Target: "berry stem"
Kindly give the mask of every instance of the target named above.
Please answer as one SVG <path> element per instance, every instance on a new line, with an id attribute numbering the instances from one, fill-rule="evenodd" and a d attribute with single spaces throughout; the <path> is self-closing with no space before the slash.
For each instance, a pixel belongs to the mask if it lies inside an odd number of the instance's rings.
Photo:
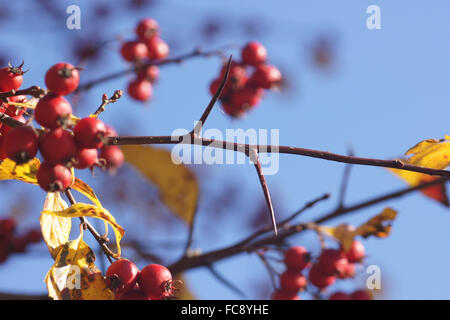
<path id="1" fill-rule="evenodd" d="M 111 264 L 112 262 L 112 257 L 115 257 L 114 253 L 110 250 L 106 244 L 107 240 L 99 234 L 96 230 L 85 217 L 79 217 L 80 220 L 82 224 L 84 224 L 89 231 L 93 236 L 102 248 L 105 255 L 108 259 Z M 77 204 L 76 203 L 76 201 L 71 192 L 69 188 L 65 192 L 65 194 L 69 201 L 71 205 Z"/>

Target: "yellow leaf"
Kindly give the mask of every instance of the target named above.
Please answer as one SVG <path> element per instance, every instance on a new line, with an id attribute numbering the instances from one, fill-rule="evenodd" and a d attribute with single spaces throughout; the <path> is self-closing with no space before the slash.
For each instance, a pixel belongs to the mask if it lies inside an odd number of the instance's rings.
<path id="1" fill-rule="evenodd" d="M 358 235 L 366 238 L 370 236 L 374 236 L 380 238 L 385 238 L 390 234 L 391 228 L 391 222 L 397 217 L 397 211 L 390 208 L 385 208 L 383 211 L 355 229 L 355 228 L 347 224 L 342 224 L 335 227 L 319 226 L 319 230 L 337 239 L 340 243 L 345 252 L 349 250 L 354 239 Z"/>
<path id="2" fill-rule="evenodd" d="M 18 165 L 13 161 L 9 159 L 3 160 L 0 164 L 0 180 L 10 180 L 14 179 L 22 181 L 33 184 L 37 184 L 36 174 L 40 165 L 39 159 L 35 158 L 26 163 L 27 164 Z"/>
<path id="3" fill-rule="evenodd" d="M 403 180 L 409 185 L 413 187 L 440 178 L 437 176 L 432 176 L 422 173 L 408 171 L 404 170 L 394 169 L 390 169 L 388 170 Z M 420 189 L 421 193 L 430 198 L 437 201 L 447 207 L 450 205 L 446 190 L 445 182 L 444 182 Z"/>
<path id="4" fill-rule="evenodd" d="M 61 211 L 43 211 L 42 213 L 63 217 L 91 217 L 101 219 L 111 225 L 114 231 L 116 239 L 117 252 L 114 256 L 117 258 L 121 256 L 120 242 L 122 238 L 125 233 L 124 229 L 118 224 L 115 219 L 108 210 L 93 205 L 82 203 L 78 203 L 73 205 L 68 208 Z"/>
<path id="5" fill-rule="evenodd" d="M 56 216 L 42 213 L 40 217 L 40 222 L 42 234 L 51 255 L 55 259 L 60 249 L 69 239 L 71 228 L 71 218 Z M 62 211 L 68 207 L 67 203 L 61 198 L 60 193 L 48 193 L 44 205 L 43 211 Z"/>
<path id="6" fill-rule="evenodd" d="M 72 185 L 72 189 L 76 190 L 84 195 L 94 203 L 97 207 L 102 208 L 102 206 L 95 193 L 91 187 L 81 180 L 75 177 L 74 184 Z"/>
<path id="7" fill-rule="evenodd" d="M 45 279 L 50 297 L 56 300 L 114 300 L 114 293 L 107 287 L 103 276 L 95 265 L 95 256 L 93 252 L 83 240 L 83 231 L 80 229 L 80 235 L 76 240 L 68 241 L 61 249 L 57 256 L 54 264 L 48 272 Z"/>
<path id="8" fill-rule="evenodd" d="M 449 166 L 450 162 L 450 142 L 443 139 L 429 139 L 421 142 L 416 145 L 407 151 L 405 155 L 412 155 L 409 161 L 410 164 L 425 167 L 437 169 L 443 169 Z"/>
<path id="9" fill-rule="evenodd" d="M 141 174 L 158 187 L 161 200 L 167 205 L 172 212 L 188 223 L 191 223 L 197 207 L 199 189 L 197 180 L 193 172 L 183 165 L 178 165 L 173 162 L 169 151 L 162 149 L 158 149 L 147 146 L 126 145 L 121 147 L 125 157 L 125 161 L 135 167 Z"/>

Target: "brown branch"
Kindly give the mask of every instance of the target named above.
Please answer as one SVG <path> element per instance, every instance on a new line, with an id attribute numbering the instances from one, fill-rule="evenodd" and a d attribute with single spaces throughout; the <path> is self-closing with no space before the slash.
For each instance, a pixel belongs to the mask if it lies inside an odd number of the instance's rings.
<path id="1" fill-rule="evenodd" d="M 269 211 L 271 221 L 274 234 L 276 236 L 278 232 L 277 231 L 277 227 L 274 210 L 270 194 L 264 174 L 263 174 L 261 166 L 256 149 L 253 149 L 250 153 L 250 158 L 254 163 L 263 191 L 265 198 Z"/>
<path id="2" fill-rule="evenodd" d="M 85 217 L 79 217 L 80 221 L 84 224 L 89 231 L 102 248 L 104 253 L 108 259 L 111 264 L 113 262 L 111 257 L 115 257 L 114 253 L 110 250 L 106 244 L 109 240 L 102 236 L 101 236 Z M 73 196 L 69 188 L 65 192 L 65 194 L 69 201 L 71 205 L 72 205 L 76 204 L 76 201 Z"/>
<path id="3" fill-rule="evenodd" d="M 33 86 L 26 89 L 18 90 L 13 90 L 5 92 L 0 92 L 0 100 L 6 101 L 4 100 L 6 99 L 13 96 L 26 95 L 32 96 L 37 98 L 41 98 L 49 92 L 45 89 L 41 89 L 41 88 L 37 86 Z"/>
<path id="4" fill-rule="evenodd" d="M 335 209 L 312 222 L 308 224 L 287 225 L 279 229 L 278 236 L 268 236 L 253 240 L 259 237 L 252 235 L 230 246 L 199 255 L 190 257 L 184 257 L 177 261 L 168 267 L 174 274 L 194 268 L 211 264 L 216 262 L 239 254 L 251 252 L 263 247 L 270 245 L 282 244 L 286 238 L 310 228 L 311 225 L 321 224 L 330 220 L 367 207 L 409 194 L 415 191 L 441 183 L 447 182 L 449 178 L 440 178 L 435 180 L 424 183 L 414 187 L 409 187 L 361 202 L 349 207 Z M 265 235 L 267 228 L 256 232 L 256 235 L 260 236 Z"/>
<path id="5" fill-rule="evenodd" d="M 35 294 L 37 295 L 29 294 L 12 293 L 4 292 L 0 292 L 0 300 L 53 300 L 46 294 Z"/>
<path id="6" fill-rule="evenodd" d="M 94 118 L 95 117 L 98 117 L 101 113 L 105 111 L 105 108 L 108 104 L 117 102 L 117 100 L 119 100 L 123 94 L 123 91 L 121 90 L 116 90 L 112 96 L 109 98 L 105 93 L 102 97 L 102 102 L 98 109 L 93 113 Z"/>
<path id="7" fill-rule="evenodd" d="M 154 65 L 158 66 L 162 66 L 172 64 L 177 64 L 196 57 L 203 57 L 216 56 L 223 57 L 224 53 L 220 50 L 203 51 L 201 48 L 195 48 L 192 52 L 185 54 L 181 55 L 177 57 L 161 60 L 150 61 L 139 67 L 146 67 Z M 134 65 L 132 67 L 111 73 L 85 83 L 78 86 L 76 93 L 91 89 L 93 87 L 99 84 L 125 76 L 132 73 L 136 72 L 138 66 Z"/>

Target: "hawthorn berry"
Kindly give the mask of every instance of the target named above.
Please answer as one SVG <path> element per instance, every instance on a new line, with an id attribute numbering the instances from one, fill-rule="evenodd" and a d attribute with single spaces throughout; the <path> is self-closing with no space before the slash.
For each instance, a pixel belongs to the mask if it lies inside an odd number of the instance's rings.
<path id="1" fill-rule="evenodd" d="M 243 87 L 247 83 L 248 77 L 246 70 L 241 64 L 234 62 L 232 62 L 229 70 L 229 74 L 227 82 L 225 86 L 227 90 L 227 91 L 231 89 L 238 89 Z M 225 73 L 226 69 L 226 64 L 222 67 L 220 79 L 221 78 L 222 78 Z"/>
<path id="2" fill-rule="evenodd" d="M 233 104 L 229 102 L 222 101 L 222 107 L 224 112 L 232 117 L 237 118 L 241 117 L 244 115 L 245 111 L 245 109 L 241 108 L 241 106 Z"/>
<path id="3" fill-rule="evenodd" d="M 4 142 L 4 150 L 8 158 L 14 161 L 18 164 L 22 164 L 27 162 L 36 156 L 38 149 L 38 135 L 31 127 L 27 126 L 20 126 L 10 130 L 5 137 Z"/>
<path id="4" fill-rule="evenodd" d="M 355 263 L 351 263 L 349 262 L 344 270 L 339 274 L 338 273 L 338 277 L 342 279 L 349 278 L 353 278 L 356 274 L 356 267 Z"/>
<path id="5" fill-rule="evenodd" d="M 22 115 L 25 111 L 23 107 L 12 105 L 7 105 L 4 112 L 8 115 L 13 117 L 18 115 Z M 26 96 L 20 95 L 18 96 L 13 96 L 8 98 L 9 101 L 15 103 L 24 103 L 28 102 L 28 98 L 27 100 Z"/>
<path id="6" fill-rule="evenodd" d="M 153 89 L 150 81 L 143 79 L 137 79 L 129 83 L 127 91 L 132 98 L 139 101 L 147 101 L 151 98 L 153 93 Z"/>
<path id="7" fill-rule="evenodd" d="M 351 296 L 352 300 L 372 300 L 372 296 L 371 295 L 367 290 L 361 289 L 362 290 L 358 290 L 352 293 Z"/>
<path id="8" fill-rule="evenodd" d="M 138 280 L 139 288 L 144 292 L 146 296 L 159 298 L 164 296 L 171 295 L 172 289 L 172 276 L 169 270 L 163 266 L 156 264 L 150 264 L 142 269 Z"/>
<path id="9" fill-rule="evenodd" d="M 126 292 L 122 294 L 117 295 L 116 300 L 151 300 L 150 298 L 146 297 L 144 293 L 141 291 L 137 289 L 133 289 L 130 291 Z"/>
<path id="10" fill-rule="evenodd" d="M 316 264 L 314 264 L 311 268 L 309 272 L 309 276 L 308 278 L 310 283 L 322 290 L 331 285 L 336 281 L 336 277 L 332 275 L 327 275 L 322 273 L 321 268 Z"/>
<path id="11" fill-rule="evenodd" d="M 51 164 L 66 164 L 70 162 L 75 155 L 77 149 L 77 145 L 74 137 L 71 132 L 62 128 L 57 128 L 57 129 L 47 132 L 43 136 L 40 141 L 39 146 L 40 151 L 44 159 Z"/>
<path id="12" fill-rule="evenodd" d="M 26 251 L 26 248 L 28 243 L 26 238 L 22 236 L 16 237 L 18 236 L 16 236 L 11 239 L 11 241 L 12 251 L 16 253 L 22 253 Z"/>
<path id="13" fill-rule="evenodd" d="M 38 183 L 43 190 L 49 192 L 60 192 L 65 190 L 72 185 L 73 179 L 71 171 L 66 167 L 60 164 L 54 165 L 47 162 L 43 162 L 40 166 L 37 173 L 37 179 Z"/>
<path id="14" fill-rule="evenodd" d="M 4 160 L 4 159 L 8 158 L 4 148 L 4 136 L 2 135 L 0 135 L 0 161 Z"/>
<path id="15" fill-rule="evenodd" d="M 138 24 L 136 28 L 136 33 L 138 37 L 142 40 L 153 37 L 159 33 L 159 25 L 157 21 L 153 19 L 149 18 L 143 18 Z"/>
<path id="16" fill-rule="evenodd" d="M 253 66 L 257 66 L 265 62 L 267 57 L 267 52 L 264 46 L 257 42 L 250 42 L 243 48 L 241 54 L 243 63 Z"/>
<path id="17" fill-rule="evenodd" d="M 146 44 L 142 42 L 136 41 L 128 41 L 124 43 L 123 43 L 120 51 L 123 58 L 126 60 L 131 62 L 145 58 L 148 56 L 148 49 Z"/>
<path id="18" fill-rule="evenodd" d="M 361 241 L 355 240 L 354 240 L 351 245 L 349 251 L 345 252 L 345 254 L 349 262 L 356 262 L 354 263 L 360 262 L 364 259 L 365 255 L 365 250 L 364 246 Z"/>
<path id="19" fill-rule="evenodd" d="M 287 291 L 296 292 L 305 288 L 307 284 L 307 279 L 301 273 L 296 271 L 287 270 L 281 274 L 280 279 L 280 286 L 283 291 Z"/>
<path id="20" fill-rule="evenodd" d="M 285 254 L 284 261 L 284 262 L 286 266 L 289 270 L 297 271 L 301 271 L 306 268 L 310 265 L 311 257 L 310 253 L 307 250 L 307 249 L 301 246 L 293 246 L 288 249 Z"/>
<path id="21" fill-rule="evenodd" d="M 352 300 L 351 296 L 343 292 L 339 291 L 336 292 L 330 295 L 329 300 Z"/>
<path id="22" fill-rule="evenodd" d="M 300 300 L 300 298 L 297 294 L 296 292 L 285 291 L 281 290 L 276 290 L 272 295 L 272 300 Z"/>
<path id="23" fill-rule="evenodd" d="M 159 77 L 159 67 L 155 65 L 146 65 L 148 66 L 144 66 L 138 71 L 137 76 L 137 78 L 140 80 L 147 80 L 151 82 L 152 83 L 157 81 Z"/>
<path id="24" fill-rule="evenodd" d="M 282 78 L 281 73 L 277 68 L 271 65 L 259 65 L 249 79 L 249 83 L 254 86 L 262 88 L 269 89 L 280 84 Z"/>
<path id="25" fill-rule="evenodd" d="M 41 241 L 42 239 L 42 234 L 40 230 L 36 229 L 31 229 L 25 234 L 25 238 L 28 243 L 37 243 Z"/>
<path id="26" fill-rule="evenodd" d="M 15 219 L 13 218 L 5 218 L 0 220 L 0 237 L 7 237 L 11 236 L 14 232 L 16 228 L 17 225 Z"/>
<path id="27" fill-rule="evenodd" d="M 120 167 L 121 167 L 124 161 L 124 156 L 122 150 L 117 146 L 111 145 L 113 146 L 103 146 L 99 158 L 100 161 L 103 160 L 106 168 L 112 170 L 116 170 Z"/>
<path id="28" fill-rule="evenodd" d="M 127 259 L 120 259 L 113 262 L 109 267 L 106 272 L 106 281 L 110 288 L 117 290 L 117 293 L 123 293 L 127 292 L 131 290 L 135 287 L 137 280 L 139 276 L 139 270 L 134 263 Z"/>
<path id="29" fill-rule="evenodd" d="M 20 66 L 16 67 L 11 66 L 10 64 L 6 67 L 0 69 L 0 91 L 4 92 L 12 90 L 16 90 L 19 89 L 22 84 L 23 80 L 23 74 L 25 73 L 22 69 L 24 63 L 23 62 Z"/>
<path id="30" fill-rule="evenodd" d="M 348 261 L 343 252 L 339 250 L 333 249 L 324 249 L 319 257 L 318 263 L 317 264 L 323 274 L 330 275 L 340 275 L 345 274 L 347 269 Z"/>
<path id="31" fill-rule="evenodd" d="M 72 163 L 75 168 L 79 169 L 83 169 L 90 168 L 97 162 L 97 158 L 98 154 L 97 149 L 89 149 L 83 148 L 85 149 L 78 149 L 75 154 Z"/>
<path id="32" fill-rule="evenodd" d="M 92 117 L 87 117 L 80 120 L 76 125 L 73 130 L 78 147 L 83 148 L 94 149 L 101 148 L 103 144 L 103 139 L 105 136 L 107 130 L 105 124 L 100 120 L 96 118 Z"/>
<path id="33" fill-rule="evenodd" d="M 148 50 L 148 56 L 150 59 L 154 59 L 161 60 L 166 59 L 169 55 L 169 47 L 165 41 L 160 38 L 156 36 L 154 36 L 145 40 Z"/>
<path id="34" fill-rule="evenodd" d="M 230 98 L 230 103 L 231 103 L 237 106 L 243 107 L 244 109 L 248 109 L 255 106 L 259 103 L 261 99 L 263 94 L 263 90 L 259 88 L 254 88 L 245 86 L 244 88 L 233 91 Z"/>
<path id="35" fill-rule="evenodd" d="M 53 93 L 57 95 L 67 95 L 73 92 L 78 87 L 79 81 L 79 74 L 78 69 L 69 63 L 61 62 L 50 67 L 45 76 L 45 83 L 48 89 Z"/>
<path id="36" fill-rule="evenodd" d="M 36 106 L 34 114 L 35 120 L 41 125 L 47 128 L 52 129 L 63 126 L 68 122 L 72 113 L 72 108 L 69 102 L 63 97 L 50 94 L 40 99 Z"/>
<path id="37" fill-rule="evenodd" d="M 0 136 L 6 136 L 8 133 L 12 128 L 10 126 L 6 125 L 5 125 L 0 128 Z M 21 115 L 17 115 L 17 116 L 10 117 L 15 120 L 25 124 L 26 123 L 26 119 Z"/>

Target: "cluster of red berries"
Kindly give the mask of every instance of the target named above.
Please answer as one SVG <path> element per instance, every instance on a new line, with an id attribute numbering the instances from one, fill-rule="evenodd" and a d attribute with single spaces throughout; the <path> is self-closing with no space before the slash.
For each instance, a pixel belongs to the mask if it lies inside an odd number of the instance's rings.
<path id="1" fill-rule="evenodd" d="M 11 254 L 16 253 L 21 253 L 25 252 L 27 246 L 30 244 L 39 242 L 42 238 L 40 230 L 32 229 L 28 230 L 25 234 L 21 235 L 16 235 L 16 221 L 12 218 L 5 218 L 0 220 L 0 263 L 4 263 Z"/>
<path id="2" fill-rule="evenodd" d="M 335 283 L 337 279 L 343 279 L 355 277 L 356 271 L 356 264 L 361 262 L 365 256 L 365 250 L 363 245 L 360 241 L 354 240 L 349 250 L 327 248 L 323 249 L 321 253 L 313 263 L 311 256 L 307 249 L 301 246 L 295 246 L 290 248 L 285 252 L 284 263 L 287 269 L 280 277 L 279 288 L 271 297 L 275 300 L 299 300 L 298 292 L 304 290 L 309 283 L 322 291 Z M 365 297 L 371 298 L 368 292 L 364 297 L 363 290 L 359 290 L 354 292 L 355 298 L 362 299 Z M 309 268 L 308 279 L 301 273 L 307 268 Z M 338 296 L 342 294 L 339 291 Z"/>
<path id="3" fill-rule="evenodd" d="M 119 259 L 112 263 L 106 271 L 106 282 L 109 288 L 113 290 L 115 294 L 116 300 L 159 300 L 168 298 L 173 295 L 173 283 L 172 276 L 169 270 L 162 265 L 154 264 L 147 265 L 140 271 L 134 263 L 126 259 Z"/>
<path id="4" fill-rule="evenodd" d="M 134 63 L 136 67 L 136 77 L 128 85 L 128 94 L 134 99 L 140 101 L 147 101 L 152 98 L 153 90 L 152 85 L 159 77 L 159 69 L 157 65 L 152 65 L 152 61 L 159 60 L 163 60 L 167 58 L 169 54 L 169 47 L 165 41 L 160 38 L 160 29 L 157 21 L 150 18 L 144 18 L 136 25 L 136 31 L 137 39 L 129 41 L 123 43 L 120 50 L 121 55 L 126 61 Z"/>
<path id="5" fill-rule="evenodd" d="M 329 296 L 329 300 L 371 300 L 372 298 L 371 294 L 366 290 L 365 289 L 361 289 L 355 291 L 351 293 L 347 293 L 340 291 L 338 291 L 334 293 Z"/>
<path id="6" fill-rule="evenodd" d="M 0 160 L 8 158 L 19 164 L 23 164 L 34 158 L 39 150 L 44 160 L 37 173 L 37 180 L 42 189 L 49 192 L 62 191 L 71 186 L 73 179 L 71 167 L 79 169 L 91 168 L 96 165 L 114 170 L 121 166 L 124 160 L 122 151 L 116 146 L 103 146 L 104 139 L 109 136 L 116 135 L 115 131 L 96 118 L 88 117 L 81 119 L 74 127 L 71 120 L 72 114 L 72 106 L 63 96 L 71 93 L 77 88 L 79 81 L 79 74 L 77 68 L 68 63 L 58 63 L 50 68 L 46 73 L 45 80 L 49 93 L 39 100 L 34 111 L 34 120 L 46 129 L 41 133 L 29 126 L 25 125 L 14 128 L 4 125 L 0 129 Z M 25 124 L 24 108 L 9 104 L 13 102 L 27 103 L 27 98 L 23 96 L 13 96 L 0 106 L 0 111 Z M 0 68 L 0 90 L 18 90 L 22 82 L 17 80 L 17 75 L 21 74 L 13 69 L 8 73 L 10 78 L 3 76 Z M 101 149 L 99 157 L 97 149 Z"/>
<path id="7" fill-rule="evenodd" d="M 267 52 L 265 47 L 259 43 L 255 42 L 250 42 L 241 50 L 242 62 L 232 62 L 229 72 L 229 77 L 220 97 L 224 112 L 233 117 L 242 117 L 248 110 L 252 109 L 258 105 L 264 93 L 264 90 L 274 88 L 280 85 L 282 78 L 281 72 L 274 66 L 266 63 L 267 59 Z M 211 95 L 215 94 L 219 87 L 222 79 L 226 70 L 226 65 L 224 65 L 218 78 L 212 81 L 209 88 Z"/>

